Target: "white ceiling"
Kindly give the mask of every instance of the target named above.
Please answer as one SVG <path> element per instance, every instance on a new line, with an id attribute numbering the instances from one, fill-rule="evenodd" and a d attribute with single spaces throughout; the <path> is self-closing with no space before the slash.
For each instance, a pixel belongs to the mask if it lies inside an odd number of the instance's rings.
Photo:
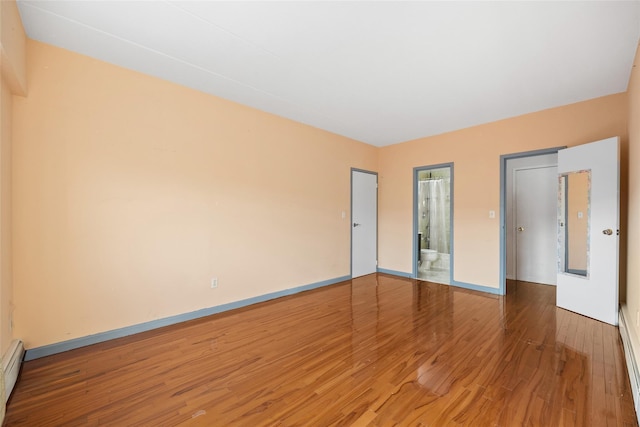
<path id="1" fill-rule="evenodd" d="M 174 82 L 380 147 L 387 145 L 615 93 L 626 91 L 640 32 L 640 1 L 442 2 L 355 2 L 301 1 L 297 2 L 143 1 L 17 1 L 28 37 Z"/>

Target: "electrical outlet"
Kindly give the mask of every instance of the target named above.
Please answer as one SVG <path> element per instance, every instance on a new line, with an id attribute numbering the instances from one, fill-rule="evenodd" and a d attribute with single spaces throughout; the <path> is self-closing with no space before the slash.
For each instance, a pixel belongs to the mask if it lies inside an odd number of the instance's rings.
<path id="1" fill-rule="evenodd" d="M 211 279 L 211 288 L 214 289 L 218 287 L 218 279 L 219 278 L 215 277 Z"/>

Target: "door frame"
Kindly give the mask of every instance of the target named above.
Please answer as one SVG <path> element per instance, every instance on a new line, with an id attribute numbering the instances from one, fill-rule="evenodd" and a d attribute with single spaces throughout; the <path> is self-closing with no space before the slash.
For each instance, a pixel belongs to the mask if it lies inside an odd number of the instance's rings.
<path id="1" fill-rule="evenodd" d="M 450 285 L 454 284 L 453 277 L 454 255 L 454 224 L 453 220 L 454 206 L 454 162 L 440 164 L 416 167 L 413 168 L 413 214 L 412 261 L 412 278 L 418 279 L 418 241 L 417 237 L 418 231 L 418 176 L 419 172 L 427 170 L 449 168 L 450 172 L 450 231 L 449 235 L 450 243 L 450 259 L 449 263 L 450 273 Z"/>
<path id="2" fill-rule="evenodd" d="M 541 155 L 557 153 L 560 150 L 566 148 L 565 146 L 522 152 L 502 155 L 500 157 L 500 245 L 500 255 L 499 284 L 498 295 L 506 295 L 506 271 L 507 267 L 506 258 L 507 241 L 506 224 L 506 211 L 507 187 L 506 183 L 507 179 L 507 161 L 509 160 L 527 157 L 533 157 Z"/>
<path id="3" fill-rule="evenodd" d="M 379 269 L 378 264 L 378 233 L 379 235 L 378 224 L 379 221 L 378 216 L 379 196 L 378 185 L 379 181 L 377 172 L 356 168 L 350 168 L 350 220 L 349 224 L 350 236 L 350 271 L 349 276 L 353 278 L 353 224 L 354 220 L 353 215 L 353 178 L 354 172 L 356 172 L 375 175 L 376 179 L 376 222 L 375 226 L 376 234 L 376 273 Z"/>

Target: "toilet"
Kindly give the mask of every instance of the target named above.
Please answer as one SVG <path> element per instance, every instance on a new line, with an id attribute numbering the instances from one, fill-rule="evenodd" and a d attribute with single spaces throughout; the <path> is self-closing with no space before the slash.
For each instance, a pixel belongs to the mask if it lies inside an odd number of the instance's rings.
<path id="1" fill-rule="evenodd" d="M 437 260 L 438 258 L 438 253 L 436 250 L 430 249 L 422 249 L 420 250 L 421 256 L 421 269 L 424 270 L 430 270 L 432 262 Z"/>

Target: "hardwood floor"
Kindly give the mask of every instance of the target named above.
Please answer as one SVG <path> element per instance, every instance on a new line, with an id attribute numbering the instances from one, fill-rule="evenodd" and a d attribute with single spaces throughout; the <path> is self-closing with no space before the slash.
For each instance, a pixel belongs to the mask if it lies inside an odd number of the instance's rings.
<path id="1" fill-rule="evenodd" d="M 555 307 L 555 287 L 520 282 L 511 284 L 506 298 L 441 285 L 379 274 L 217 315 L 28 362 L 8 405 L 5 425 L 224 426 L 298 425 L 449 426 L 565 426 L 637 426 L 618 328 Z"/>

